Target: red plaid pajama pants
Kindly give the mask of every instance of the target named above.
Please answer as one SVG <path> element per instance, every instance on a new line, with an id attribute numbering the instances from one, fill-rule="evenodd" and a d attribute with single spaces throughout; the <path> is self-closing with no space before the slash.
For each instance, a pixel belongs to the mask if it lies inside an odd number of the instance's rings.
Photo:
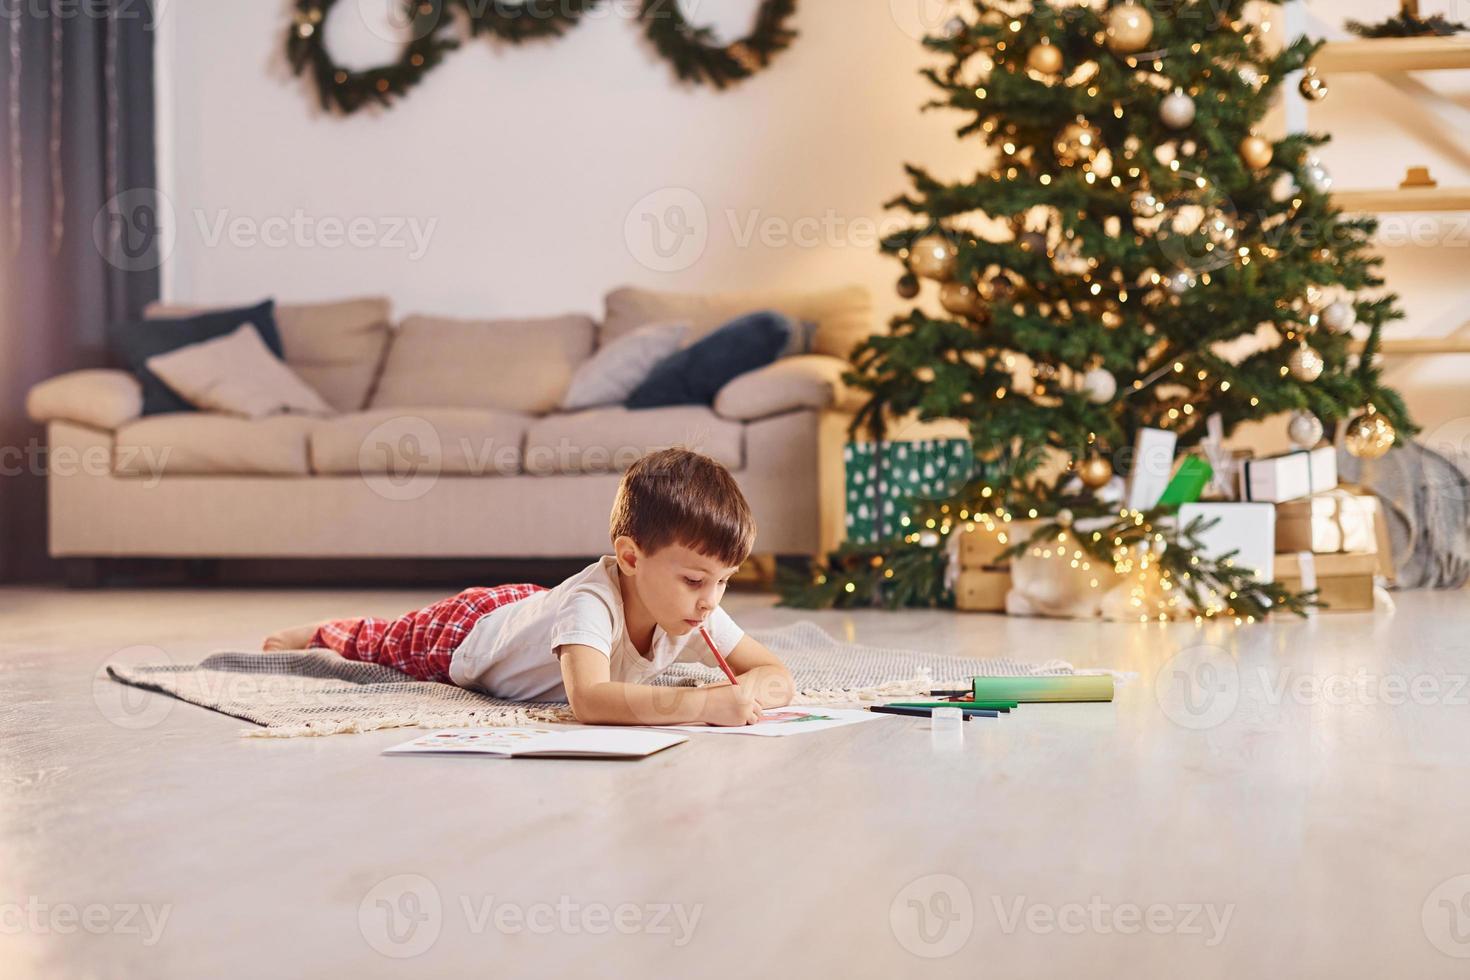
<path id="1" fill-rule="evenodd" d="M 375 663 L 394 668 L 419 680 L 450 683 L 449 668 L 453 652 L 483 616 L 502 606 L 545 590 L 542 586 L 531 584 L 515 584 L 486 588 L 472 588 L 395 619 L 357 618 L 332 621 L 320 625 L 307 646 L 332 649 L 347 659 Z"/>

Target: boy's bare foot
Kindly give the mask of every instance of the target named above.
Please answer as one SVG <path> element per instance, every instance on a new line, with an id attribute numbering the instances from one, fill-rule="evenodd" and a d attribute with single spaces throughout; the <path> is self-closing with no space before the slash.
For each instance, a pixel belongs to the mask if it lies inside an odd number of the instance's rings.
<path id="1" fill-rule="evenodd" d="M 320 623 L 313 623 L 281 630 L 271 634 L 265 638 L 262 649 L 266 651 L 285 650 L 298 650 L 307 648 Z"/>

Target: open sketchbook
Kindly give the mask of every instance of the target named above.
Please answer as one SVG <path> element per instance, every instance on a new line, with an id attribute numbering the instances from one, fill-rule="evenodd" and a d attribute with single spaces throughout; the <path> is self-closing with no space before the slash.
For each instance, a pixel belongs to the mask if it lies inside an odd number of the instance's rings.
<path id="1" fill-rule="evenodd" d="M 734 727 L 724 727 L 695 724 L 672 726 L 656 726 L 661 731 L 694 732 L 702 734 L 721 734 L 781 737 L 804 734 L 873 721 L 886 717 L 863 710 L 819 707 L 787 707 L 764 711 L 763 720 L 753 725 Z"/>
<path id="2" fill-rule="evenodd" d="M 498 758 L 575 758 L 630 759 L 643 758 L 688 740 L 685 736 L 665 732 L 635 729 L 585 728 L 558 729 L 526 727 L 443 730 L 424 735 L 386 750 L 383 754 L 404 755 L 426 754 L 485 755 Z"/>

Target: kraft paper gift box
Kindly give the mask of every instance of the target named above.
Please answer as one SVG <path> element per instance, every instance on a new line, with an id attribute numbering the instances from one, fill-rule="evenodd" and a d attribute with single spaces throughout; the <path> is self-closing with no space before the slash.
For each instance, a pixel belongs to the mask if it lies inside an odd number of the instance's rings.
<path id="1" fill-rule="evenodd" d="M 961 611 L 982 612 L 1006 612 L 1006 598 L 1012 584 L 1011 573 L 1007 570 L 967 569 L 960 571 L 955 588 L 956 608 Z"/>
<path id="2" fill-rule="evenodd" d="M 1314 552 L 1319 553 L 1375 553 L 1378 549 L 1378 502 L 1376 497 L 1355 495 L 1345 490 L 1339 489 L 1276 505 L 1276 552 L 1283 553 Z"/>
<path id="3" fill-rule="evenodd" d="M 1019 539 L 1012 526 L 997 521 L 994 531 L 977 522 L 972 531 L 963 526 L 958 530 L 960 567 L 966 569 L 989 569 L 1008 564 L 1008 560 L 1002 560 L 1001 555 Z"/>
<path id="4" fill-rule="evenodd" d="M 1355 554 L 1281 554 L 1276 557 L 1275 570 L 1278 583 L 1294 593 L 1316 588 L 1319 592 L 1318 600 L 1325 605 L 1324 612 L 1371 611 L 1374 607 L 1375 572 L 1378 566 L 1378 557 L 1375 553 Z"/>
<path id="5" fill-rule="evenodd" d="M 1280 503 L 1333 489 L 1338 485 L 1336 451 L 1333 447 L 1328 446 L 1310 450 L 1301 450 L 1269 458 L 1247 460 L 1241 466 L 1241 500 L 1257 502 Z"/>

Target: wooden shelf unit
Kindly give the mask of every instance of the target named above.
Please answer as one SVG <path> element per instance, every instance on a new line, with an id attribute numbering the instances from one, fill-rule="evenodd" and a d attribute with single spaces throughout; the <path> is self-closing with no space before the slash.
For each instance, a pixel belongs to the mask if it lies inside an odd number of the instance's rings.
<path id="1" fill-rule="evenodd" d="M 1332 199 L 1346 211 L 1366 214 L 1396 212 L 1441 212 L 1470 211 L 1470 188 L 1453 188 L 1435 187 L 1344 190 L 1335 192 Z"/>
<path id="2" fill-rule="evenodd" d="M 1470 69 L 1470 37 L 1453 36 L 1449 37 L 1386 38 L 1337 41 L 1325 43 L 1310 64 L 1323 74 L 1356 72 L 1383 73 L 1426 70 Z"/>

